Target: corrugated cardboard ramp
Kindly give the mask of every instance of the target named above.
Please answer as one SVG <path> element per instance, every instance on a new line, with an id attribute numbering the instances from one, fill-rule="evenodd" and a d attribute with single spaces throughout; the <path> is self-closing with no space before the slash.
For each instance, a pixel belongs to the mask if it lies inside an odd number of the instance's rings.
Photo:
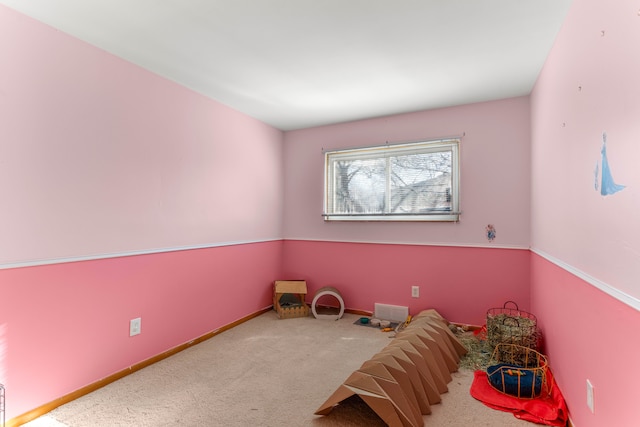
<path id="1" fill-rule="evenodd" d="M 465 348 L 449 328 L 449 323 L 435 310 L 431 309 L 423 311 L 412 319 L 408 326 L 396 336 L 390 344 L 352 373 L 314 414 L 321 415 L 328 415 L 334 407 L 353 395 L 357 395 L 383 420 L 391 427 L 420 427 L 424 425 L 423 416 L 431 413 L 430 406 L 441 402 L 440 394 L 448 391 L 447 384 L 452 380 L 451 373 L 457 371 L 460 357 L 467 353 Z"/>

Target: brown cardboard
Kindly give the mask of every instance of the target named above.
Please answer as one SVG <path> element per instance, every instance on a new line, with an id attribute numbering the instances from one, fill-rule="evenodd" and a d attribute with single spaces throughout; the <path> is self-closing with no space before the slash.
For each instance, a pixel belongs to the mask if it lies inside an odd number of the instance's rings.
<path id="1" fill-rule="evenodd" d="M 405 398 L 410 404 L 416 418 L 421 418 L 423 414 L 420 403 L 409 378 L 405 371 L 394 370 L 393 368 L 387 366 L 380 361 L 368 360 L 357 371 L 388 380 L 397 382 L 401 389 Z M 429 407 L 429 410 L 426 414 L 431 412 Z"/>
<path id="2" fill-rule="evenodd" d="M 367 376 L 359 380 L 354 386 L 357 386 L 366 380 L 369 381 L 374 380 L 376 385 L 378 385 L 384 393 L 388 400 L 392 403 L 397 414 L 401 421 L 403 426 L 412 427 L 421 427 L 425 424 L 421 414 L 414 414 L 414 413 L 401 388 L 397 382 L 384 380 L 380 378 L 376 378 L 371 376 Z M 352 384 L 347 384 L 348 386 Z"/>
<path id="3" fill-rule="evenodd" d="M 416 315 L 411 318 L 414 319 L 418 319 L 429 316 L 432 317 L 436 318 L 441 319 L 448 323 L 448 321 L 441 316 L 439 312 L 438 312 L 434 309 L 427 309 L 422 311 Z"/>
<path id="4" fill-rule="evenodd" d="M 411 359 L 418 368 L 423 370 L 422 371 L 430 383 L 434 385 L 439 395 L 448 391 L 446 383 L 439 378 L 436 373 L 439 369 L 435 362 L 432 366 L 415 347 L 410 342 L 403 340 L 395 340 L 388 346 L 396 346 L 401 348 Z"/>
<path id="5" fill-rule="evenodd" d="M 435 339 L 427 332 L 420 328 L 413 328 L 401 331 L 396 336 L 396 338 L 401 338 L 407 335 L 411 336 L 420 340 L 426 347 L 430 349 L 438 367 L 438 371 L 447 385 L 452 379 L 449 369 L 442 352 Z"/>
<path id="6" fill-rule="evenodd" d="M 307 292 L 306 281 L 302 280 L 287 280 L 283 281 L 274 281 L 273 302 L 274 309 L 277 313 L 279 318 L 283 319 L 299 317 L 305 317 L 309 316 L 309 307 L 305 302 L 305 297 Z M 292 294 L 299 301 L 300 305 L 290 306 L 282 306 L 280 303 L 280 299 L 285 294 Z"/>
<path id="7" fill-rule="evenodd" d="M 392 373 L 396 373 L 400 376 L 406 376 L 409 380 L 415 396 L 418 402 L 419 407 L 422 414 L 431 414 L 431 409 L 427 395 L 416 367 L 412 365 L 407 368 L 403 367 L 395 357 L 391 354 L 378 353 L 372 357 L 371 362 L 379 362 L 384 364 Z"/>
<path id="8" fill-rule="evenodd" d="M 453 346 L 456 352 L 460 356 L 464 356 L 468 351 L 452 331 L 449 327 L 449 323 L 443 320 L 440 320 L 433 318 L 431 323 L 434 328 L 437 324 L 439 328 L 441 328 L 444 333 L 448 337 L 450 342 Z"/>
<path id="9" fill-rule="evenodd" d="M 422 320 L 426 318 L 428 323 L 448 337 L 450 343 L 458 356 L 464 356 L 468 351 L 460 341 L 451 330 L 449 327 L 449 322 L 442 318 L 436 316 L 432 314 L 428 314 L 432 310 L 427 310 L 427 314 L 425 314 L 423 318 L 418 318 L 418 320 Z"/>
<path id="10" fill-rule="evenodd" d="M 302 280 L 281 280 L 279 281 L 275 281 L 274 287 L 276 292 L 280 293 L 306 294 L 307 290 L 306 281 Z"/>
<path id="11" fill-rule="evenodd" d="M 321 415 L 328 414 L 332 408 L 347 398 L 356 394 L 379 415 L 389 426 L 404 426 L 423 425 L 422 415 L 431 414 L 431 404 L 441 403 L 441 394 L 448 391 L 447 384 L 452 380 L 451 373 L 457 371 L 459 358 L 467 352 L 448 327 L 448 322 L 434 310 L 424 310 L 405 329 L 398 332 L 394 340 L 369 360 L 364 362 L 359 369 L 352 374 L 315 413 Z"/>
<path id="12" fill-rule="evenodd" d="M 413 330 L 413 328 L 417 328 L 421 329 L 432 337 L 436 342 L 440 349 L 446 364 L 450 372 L 454 372 L 458 370 L 458 366 L 459 358 L 454 353 L 451 349 L 446 343 L 447 339 L 440 334 L 437 330 L 427 323 L 413 324 L 415 323 L 411 322 L 409 327 L 407 327 L 407 330 Z"/>
<path id="13" fill-rule="evenodd" d="M 391 345 L 384 348 L 380 353 L 385 354 L 391 354 L 406 370 L 414 370 L 421 382 L 428 399 L 429 404 L 432 405 L 441 402 L 441 396 L 428 370 L 425 365 L 419 365 L 415 363 L 415 358 L 399 346 L 391 346 Z"/>
<path id="14" fill-rule="evenodd" d="M 425 345 L 425 343 L 414 333 L 409 332 L 404 334 L 396 336 L 396 340 L 405 341 L 409 342 L 421 355 L 424 359 L 433 375 L 437 387 L 440 393 L 443 393 L 449 391 L 446 384 L 451 381 L 450 372 L 445 368 L 443 373 L 440 366 L 436 361 L 436 359 L 431 349 Z M 449 376 L 447 380 L 445 380 L 445 375 Z"/>
<path id="15" fill-rule="evenodd" d="M 415 326 L 423 327 L 428 326 L 433 329 L 442 337 L 443 341 L 448 348 L 450 354 L 453 358 L 455 360 L 456 364 L 460 361 L 460 357 L 456 349 L 453 345 L 448 335 L 444 329 L 448 330 L 448 328 L 440 323 L 436 320 L 432 318 L 428 317 L 424 317 L 417 320 Z"/>
<path id="16" fill-rule="evenodd" d="M 459 360 L 459 356 L 451 348 L 447 343 L 448 339 L 427 322 L 420 322 L 416 323 L 412 323 L 406 330 L 408 331 L 419 330 L 423 331 L 436 341 L 449 368 L 455 368 L 450 372 L 454 372 L 457 367 Z"/>
<path id="17" fill-rule="evenodd" d="M 355 371 L 344 382 L 314 414 L 321 415 L 328 415 L 334 407 L 352 395 L 357 395 L 388 425 L 392 427 L 422 427 L 424 422 L 421 416 L 416 416 L 398 383 L 361 372 Z"/>

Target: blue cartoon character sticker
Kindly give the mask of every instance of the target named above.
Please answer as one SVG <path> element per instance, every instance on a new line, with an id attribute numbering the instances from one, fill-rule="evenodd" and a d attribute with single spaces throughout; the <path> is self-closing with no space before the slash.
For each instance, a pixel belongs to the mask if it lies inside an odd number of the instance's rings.
<path id="1" fill-rule="evenodd" d="M 601 171 L 597 163 L 594 172 L 595 181 L 594 186 L 596 191 L 599 189 L 602 196 L 612 195 L 624 189 L 626 185 L 622 185 L 615 183 L 608 162 L 606 145 L 607 139 L 606 133 L 603 133 L 602 139 L 601 158 Z"/>
<path id="2" fill-rule="evenodd" d="M 495 239 L 496 235 L 496 230 L 493 224 L 488 224 L 486 228 L 486 232 L 487 240 L 491 242 Z"/>

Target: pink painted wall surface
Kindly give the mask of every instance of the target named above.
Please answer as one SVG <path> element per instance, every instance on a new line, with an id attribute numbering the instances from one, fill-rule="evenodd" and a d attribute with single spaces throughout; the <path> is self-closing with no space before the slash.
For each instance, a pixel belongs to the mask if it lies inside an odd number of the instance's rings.
<path id="1" fill-rule="evenodd" d="M 0 192 L 3 202 L 0 212 L 0 264 L 142 250 L 281 238 L 282 204 L 282 132 L 185 88 L 0 5 L 0 163 Z"/>
<path id="2" fill-rule="evenodd" d="M 284 237 L 290 239 L 458 245 L 478 245 L 529 248 L 530 152 L 530 113 L 528 96 L 504 100 L 414 113 L 287 132 L 285 136 L 285 192 Z M 324 150 L 365 146 L 396 142 L 425 140 L 463 134 L 460 151 L 461 161 L 461 209 L 463 213 L 459 223 L 381 223 L 325 222 L 322 216 L 323 202 Z M 487 242 L 485 229 L 488 224 L 494 224 L 498 236 L 491 245 Z"/>
<path id="3" fill-rule="evenodd" d="M 532 250 L 545 256 L 532 255 L 531 276 L 531 306 L 545 332 L 547 353 L 567 401 L 575 427 L 636 426 L 639 422 L 637 407 L 639 374 L 633 369 L 627 370 L 640 352 L 640 342 L 635 338 L 640 327 L 640 226 L 637 220 L 640 209 L 640 169 L 637 165 L 640 154 L 640 80 L 640 55 L 636 52 L 640 41 L 640 20 L 637 1 L 574 0 L 565 22 L 531 96 L 532 128 L 532 198 L 531 233 Z M 597 161 L 602 173 L 600 154 L 603 132 L 607 132 L 607 152 L 614 181 L 628 187 L 615 195 L 602 196 L 595 189 L 595 169 Z M 595 414 L 591 413 L 586 404 L 586 379 L 591 380 L 595 388 Z"/>
<path id="4" fill-rule="evenodd" d="M 532 96 L 415 113 L 283 133 L 231 109 L 0 6 L 0 191 L 3 196 L 0 228 L 0 381 L 8 385 L 8 419 L 271 304 L 271 281 L 278 278 L 305 278 L 309 284 L 309 301 L 317 288 L 330 285 L 339 288 L 349 309 L 373 310 L 375 301 L 409 306 L 412 312 L 434 307 L 453 322 L 483 324 L 486 310 L 512 298 L 539 317 L 552 366 L 568 402 L 576 427 L 636 424 L 632 387 L 639 378 L 617 369 L 640 352 L 640 344 L 632 338 L 640 323 L 637 309 L 612 298 L 585 281 L 527 250 L 530 246 L 630 297 L 639 299 L 640 247 L 638 176 L 640 102 L 637 98 L 640 58 L 633 49 L 640 39 L 638 5 L 633 1 L 575 0 Z M 462 133 L 461 223 L 326 223 L 322 220 L 323 150 L 452 136 Z M 609 160 L 615 180 L 628 188 L 607 198 L 594 191 L 594 166 L 599 159 L 602 133 L 607 131 Z M 221 247 L 20 268 L 7 268 L 17 263 L 217 244 Z M 585 379 L 590 378 L 596 387 L 596 413 L 592 415 L 585 406 Z M 142 335 L 128 337 L 128 321 L 142 316 Z M 497 240 L 488 243 L 484 229 L 490 223 L 496 226 Z M 411 285 L 421 286 L 421 298 L 410 298 Z"/>
<path id="5" fill-rule="evenodd" d="M 283 185 L 282 132 L 33 20 L 0 5 L 0 237 L 0 383 L 7 385 L 7 420 L 104 377 L 271 305 L 271 282 L 281 276 Z M 128 332 L 129 319 L 142 317 L 142 335 L 130 338 Z M 107 255 L 115 258 L 66 263 L 70 259 Z M 124 253 L 160 250 L 169 252 L 118 258 Z"/>
<path id="6" fill-rule="evenodd" d="M 640 373 L 634 366 L 640 352 L 640 345 L 637 338 L 640 321 L 640 312 L 606 294 L 572 274 L 537 255 L 532 254 L 531 273 L 531 304 L 544 334 L 545 349 L 555 376 L 567 401 L 574 427 L 626 426 L 630 427 L 639 425 L 638 404 Z M 595 413 L 591 413 L 586 404 L 586 382 L 588 378 L 594 387 Z"/>
<path id="7" fill-rule="evenodd" d="M 640 20 L 637 1 L 575 0 L 532 95 L 532 183 L 532 248 L 544 252 L 637 299 L 640 306 L 640 223 L 637 219 L 640 208 L 640 119 L 640 79 L 640 55 L 636 52 L 640 41 Z M 598 162 L 600 177 L 602 172 L 601 156 L 602 136 L 605 131 L 607 135 L 607 154 L 614 180 L 627 188 L 613 195 L 603 196 L 595 188 L 595 169 Z"/>
<path id="8" fill-rule="evenodd" d="M 502 306 L 506 300 L 515 300 L 523 310 L 529 310 L 529 250 L 510 249 L 450 247 L 381 244 L 324 242 L 286 240 L 284 244 L 284 278 L 308 280 L 308 302 L 312 302 L 317 289 L 326 286 L 332 286 L 338 289 L 344 300 L 346 308 L 373 311 L 376 302 L 410 307 L 410 314 L 416 314 L 424 309 L 435 308 L 446 318 L 452 321 L 477 325 L 484 325 L 487 309 Z M 420 286 L 420 298 L 411 298 L 411 288 L 414 284 Z M 336 303 L 335 299 L 329 297 L 327 303 Z"/>
<path id="9" fill-rule="evenodd" d="M 272 301 L 272 281 L 280 276 L 282 241 L 259 243 L 42 266 L 0 270 L 0 380 L 7 388 L 7 419 L 17 416 L 112 374 L 271 305 Z M 129 320 L 141 316 L 141 335 L 129 337 Z"/>

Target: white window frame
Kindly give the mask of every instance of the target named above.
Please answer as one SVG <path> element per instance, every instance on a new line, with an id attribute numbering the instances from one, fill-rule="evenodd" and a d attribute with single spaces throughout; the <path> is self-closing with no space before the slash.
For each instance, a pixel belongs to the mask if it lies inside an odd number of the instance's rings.
<path id="1" fill-rule="evenodd" d="M 324 209 L 323 214 L 325 221 L 458 221 L 460 214 L 459 208 L 460 196 L 460 181 L 459 138 L 425 141 L 397 144 L 386 144 L 382 146 L 328 151 L 325 152 L 324 185 Z M 332 165 L 338 160 L 348 160 L 382 158 L 387 158 L 400 155 L 430 153 L 451 151 L 451 206 L 445 210 L 435 208 L 432 212 L 410 213 L 347 213 L 335 212 L 335 208 L 334 177 Z M 386 167 L 387 177 L 390 169 Z M 385 206 L 391 206 L 388 202 Z"/>

